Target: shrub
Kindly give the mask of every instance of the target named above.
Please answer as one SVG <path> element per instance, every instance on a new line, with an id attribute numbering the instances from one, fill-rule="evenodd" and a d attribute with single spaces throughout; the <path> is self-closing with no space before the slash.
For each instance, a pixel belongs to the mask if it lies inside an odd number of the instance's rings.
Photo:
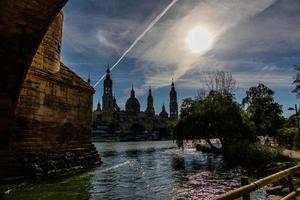
<path id="1" fill-rule="evenodd" d="M 258 142 L 254 143 L 246 142 L 240 142 L 238 143 L 232 144 L 227 147 L 224 151 L 224 160 L 229 163 L 227 164 L 234 165 L 240 165 L 251 169 L 252 168 L 257 168 L 258 166 L 262 167 L 271 163 L 275 162 L 284 161 L 288 161 L 288 157 L 282 155 L 281 150 L 277 148 L 276 149 L 262 144 Z"/>
<path id="2" fill-rule="evenodd" d="M 292 148 L 296 146 L 299 146 L 299 143 L 297 142 L 298 136 L 298 129 L 295 127 L 286 127 L 279 130 L 278 138 L 277 139 L 279 144 L 285 146 L 289 148 Z"/>

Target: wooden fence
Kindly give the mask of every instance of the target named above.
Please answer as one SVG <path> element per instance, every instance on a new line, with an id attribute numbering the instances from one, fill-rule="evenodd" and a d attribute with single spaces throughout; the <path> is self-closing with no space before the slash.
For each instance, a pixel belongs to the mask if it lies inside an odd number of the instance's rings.
<path id="1" fill-rule="evenodd" d="M 300 165 L 295 166 L 274 174 L 256 181 L 252 183 L 248 184 L 245 185 L 245 181 L 242 180 L 242 184 L 243 186 L 237 189 L 228 192 L 216 197 L 215 200 L 231 200 L 236 199 L 242 197 L 243 200 L 249 200 L 250 198 L 250 193 L 263 187 L 267 185 L 278 181 L 284 178 L 288 178 L 288 186 L 291 192 L 286 196 L 281 199 L 282 200 L 289 200 L 294 199 L 298 196 L 300 195 L 300 188 L 294 188 L 294 186 L 292 182 L 293 176 L 295 172 L 300 170 Z"/>

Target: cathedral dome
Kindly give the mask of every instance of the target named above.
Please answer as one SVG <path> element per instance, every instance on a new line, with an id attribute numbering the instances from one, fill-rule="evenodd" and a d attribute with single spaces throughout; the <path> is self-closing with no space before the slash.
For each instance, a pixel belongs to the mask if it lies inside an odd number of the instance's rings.
<path id="1" fill-rule="evenodd" d="M 159 115 L 161 118 L 168 118 L 168 114 L 165 110 L 165 106 L 163 104 L 162 109 L 162 110 Z"/>
<path id="2" fill-rule="evenodd" d="M 135 96 L 135 90 L 134 92 L 133 87 L 131 91 L 131 96 L 127 101 L 125 106 L 126 110 L 126 112 L 135 113 L 139 113 L 140 111 L 140 104 L 138 100 Z"/>
<path id="3" fill-rule="evenodd" d="M 140 104 L 139 102 L 135 97 L 133 98 L 130 97 L 127 101 L 126 104 L 126 111 L 128 112 L 132 112 L 136 113 L 140 112 Z"/>

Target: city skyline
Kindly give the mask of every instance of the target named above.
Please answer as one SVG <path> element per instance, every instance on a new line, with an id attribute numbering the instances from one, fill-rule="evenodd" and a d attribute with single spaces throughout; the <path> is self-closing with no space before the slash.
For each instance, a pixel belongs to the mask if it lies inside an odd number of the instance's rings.
<path id="1" fill-rule="evenodd" d="M 100 86 L 104 89 L 101 91 L 106 91 L 107 90 L 105 85 L 105 81 L 107 78 L 107 74 L 111 85 L 109 90 L 111 94 L 111 101 L 114 101 L 115 101 L 116 105 L 120 110 L 121 111 L 126 111 L 126 105 L 128 101 L 132 95 L 132 90 L 134 93 L 134 97 L 135 95 L 135 89 L 134 84 L 132 84 L 130 89 L 128 92 L 129 96 L 124 104 L 124 105 L 119 104 L 117 99 L 114 94 L 114 86 L 115 88 L 114 80 L 111 76 L 110 66 L 108 65 L 106 70 L 105 77 L 101 82 Z M 163 107 L 175 106 L 177 111 L 172 114 L 178 116 L 177 94 L 175 84 L 173 79 L 171 80 L 170 89 L 170 94 L 168 94 L 166 101 L 163 102 L 160 106 L 159 110 L 155 109 L 153 110 L 155 115 L 159 115 L 160 113 L 163 109 Z M 149 112 L 148 109 L 149 109 L 153 106 L 159 107 L 159 105 L 155 105 L 155 96 L 152 95 L 152 89 L 150 85 L 148 88 L 148 93 L 146 94 L 147 100 L 146 105 L 141 104 L 140 112 Z M 105 110 L 105 108 L 103 108 L 108 106 L 107 104 L 105 107 L 104 103 L 105 92 L 103 92 L 102 98 L 100 99 L 96 102 L 96 107 L 92 109 L 94 111 L 98 110 L 100 104 L 100 109 Z M 91 84 L 91 81 L 89 77 L 87 82 Z M 166 112 L 171 116 L 171 114 L 170 109 L 168 109 L 170 113 Z M 175 102 L 176 106 L 171 104 Z M 150 96 L 151 100 L 148 100 Z M 143 107 L 147 107 L 144 110 Z M 105 101 L 110 101 L 110 100 L 105 99 L 107 100 Z M 150 105 L 149 101 L 151 101 Z M 138 97 L 137 100 L 139 101 Z M 173 97 L 170 96 L 175 96 Z"/>

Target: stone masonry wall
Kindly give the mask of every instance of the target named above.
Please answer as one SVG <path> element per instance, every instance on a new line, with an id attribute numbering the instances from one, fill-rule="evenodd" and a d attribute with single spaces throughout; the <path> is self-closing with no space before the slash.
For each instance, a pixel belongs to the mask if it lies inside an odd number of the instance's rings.
<path id="1" fill-rule="evenodd" d="M 33 56 L 34 56 L 39 45 L 49 26 L 54 19 L 68 0 L 52 0 L 48 1 L 42 0 L 0 0 L 0 73 L 1 75 L 0 82 L 0 149 L 2 150 L 9 147 L 11 134 L 15 126 L 15 111 L 21 88 L 28 70 L 32 62 Z"/>
<path id="2" fill-rule="evenodd" d="M 49 28 L 39 47 L 27 74 L 21 92 L 17 106 L 16 113 L 17 122 L 18 126 L 14 132 L 13 141 L 10 153 L 11 157 L 7 167 L 10 168 L 0 175 L 0 178 L 13 176 L 30 177 L 59 176 L 76 172 L 85 169 L 99 165 L 101 161 L 99 156 L 94 146 L 91 141 L 91 128 L 92 96 L 94 92 L 93 88 L 60 62 L 60 56 L 62 32 L 63 16 L 61 12 Z"/>

